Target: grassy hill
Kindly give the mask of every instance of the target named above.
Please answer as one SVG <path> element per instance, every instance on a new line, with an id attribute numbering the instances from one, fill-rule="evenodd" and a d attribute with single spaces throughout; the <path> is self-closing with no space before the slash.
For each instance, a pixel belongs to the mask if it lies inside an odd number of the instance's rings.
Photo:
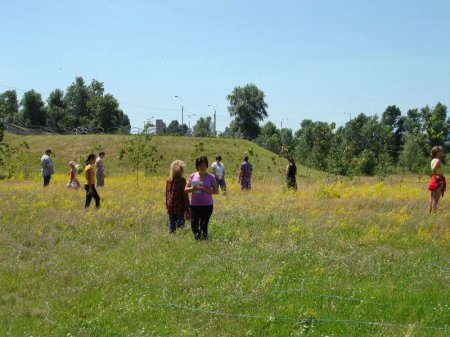
<path id="1" fill-rule="evenodd" d="M 233 139 L 165 136 L 156 136 L 151 139 L 163 157 L 157 169 L 157 175 L 167 175 L 171 161 L 179 158 L 187 163 L 187 172 L 195 171 L 194 160 L 199 155 L 207 155 L 211 165 L 217 153 L 222 155 L 228 176 L 237 176 L 244 153 L 248 152 L 253 166 L 255 179 L 269 179 L 282 180 L 287 163 L 285 159 L 249 141 Z M 27 165 L 32 176 L 39 174 L 40 167 L 39 160 L 46 148 L 50 148 L 53 152 L 53 160 L 56 168 L 56 172 L 65 174 L 68 169 L 68 162 L 74 160 L 81 163 L 81 158 L 86 158 L 89 153 L 98 153 L 98 147 L 107 153 L 105 162 L 108 176 L 130 173 L 130 167 L 124 160 L 120 161 L 119 156 L 120 150 L 125 147 L 125 143 L 133 136 L 125 135 L 39 135 L 21 136 L 6 132 L 5 141 L 12 144 L 17 144 L 26 140 L 30 147 L 30 154 Z M 299 175 L 306 175 L 307 168 L 299 166 Z M 196 150 L 196 145 L 199 149 L 202 142 L 204 151 Z M 308 175 L 312 174 L 308 170 Z"/>

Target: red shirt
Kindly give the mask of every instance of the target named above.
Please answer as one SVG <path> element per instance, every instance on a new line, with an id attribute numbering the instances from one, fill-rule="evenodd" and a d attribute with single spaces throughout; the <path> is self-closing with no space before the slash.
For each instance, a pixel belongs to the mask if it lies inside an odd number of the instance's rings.
<path id="1" fill-rule="evenodd" d="M 175 214 L 183 214 L 190 207 L 188 195 L 184 191 L 186 184 L 185 178 L 176 177 L 172 179 L 169 178 L 166 183 L 166 206 L 168 213 Z"/>

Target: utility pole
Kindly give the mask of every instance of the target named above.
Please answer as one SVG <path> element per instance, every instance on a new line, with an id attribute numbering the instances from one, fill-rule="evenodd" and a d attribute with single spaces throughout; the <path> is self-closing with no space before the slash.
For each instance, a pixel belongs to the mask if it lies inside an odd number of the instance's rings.
<path id="1" fill-rule="evenodd" d="M 208 104 L 209 107 L 213 108 L 214 112 L 214 116 L 213 114 L 214 117 L 213 122 L 214 120 L 213 124 L 214 122 L 214 136 L 217 136 L 216 127 L 216 109 L 217 105 L 213 106 Z"/>
<path id="2" fill-rule="evenodd" d="M 181 134 L 183 137 L 183 128 L 184 120 L 183 122 L 184 117 L 184 113 L 183 102 L 182 98 L 177 95 L 175 95 L 175 98 L 178 98 L 180 100 L 181 104 Z"/>

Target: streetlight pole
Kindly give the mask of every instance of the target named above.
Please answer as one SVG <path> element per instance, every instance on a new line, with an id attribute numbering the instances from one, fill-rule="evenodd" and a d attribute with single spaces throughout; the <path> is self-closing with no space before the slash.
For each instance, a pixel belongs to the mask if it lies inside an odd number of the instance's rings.
<path id="1" fill-rule="evenodd" d="M 216 136 L 217 135 L 216 130 L 216 109 L 217 105 L 213 106 L 208 104 L 208 108 L 209 107 L 213 108 L 214 112 L 214 136 Z"/>
<path id="2" fill-rule="evenodd" d="M 182 127 L 183 129 L 184 119 L 184 113 L 183 102 L 182 98 L 177 95 L 175 95 L 175 98 L 178 98 L 180 100 L 181 104 L 181 115 L 182 113 L 181 122 L 181 132 L 183 136 L 183 131 Z"/>
<path id="3" fill-rule="evenodd" d="M 190 122 L 190 118 L 191 116 L 195 116 L 197 114 L 188 114 L 189 124 L 188 128 L 189 132 L 190 135 L 191 133 Z"/>

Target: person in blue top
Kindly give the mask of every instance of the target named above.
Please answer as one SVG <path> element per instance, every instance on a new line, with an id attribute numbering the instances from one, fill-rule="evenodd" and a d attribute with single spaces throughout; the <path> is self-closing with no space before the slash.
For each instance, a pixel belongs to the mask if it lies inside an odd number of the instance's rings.
<path id="1" fill-rule="evenodd" d="M 47 149 L 44 154 L 41 158 L 41 171 L 43 178 L 43 188 L 48 187 L 49 184 L 51 179 L 51 176 L 54 172 L 54 167 L 52 161 L 50 157 L 52 152 L 50 149 Z"/>

